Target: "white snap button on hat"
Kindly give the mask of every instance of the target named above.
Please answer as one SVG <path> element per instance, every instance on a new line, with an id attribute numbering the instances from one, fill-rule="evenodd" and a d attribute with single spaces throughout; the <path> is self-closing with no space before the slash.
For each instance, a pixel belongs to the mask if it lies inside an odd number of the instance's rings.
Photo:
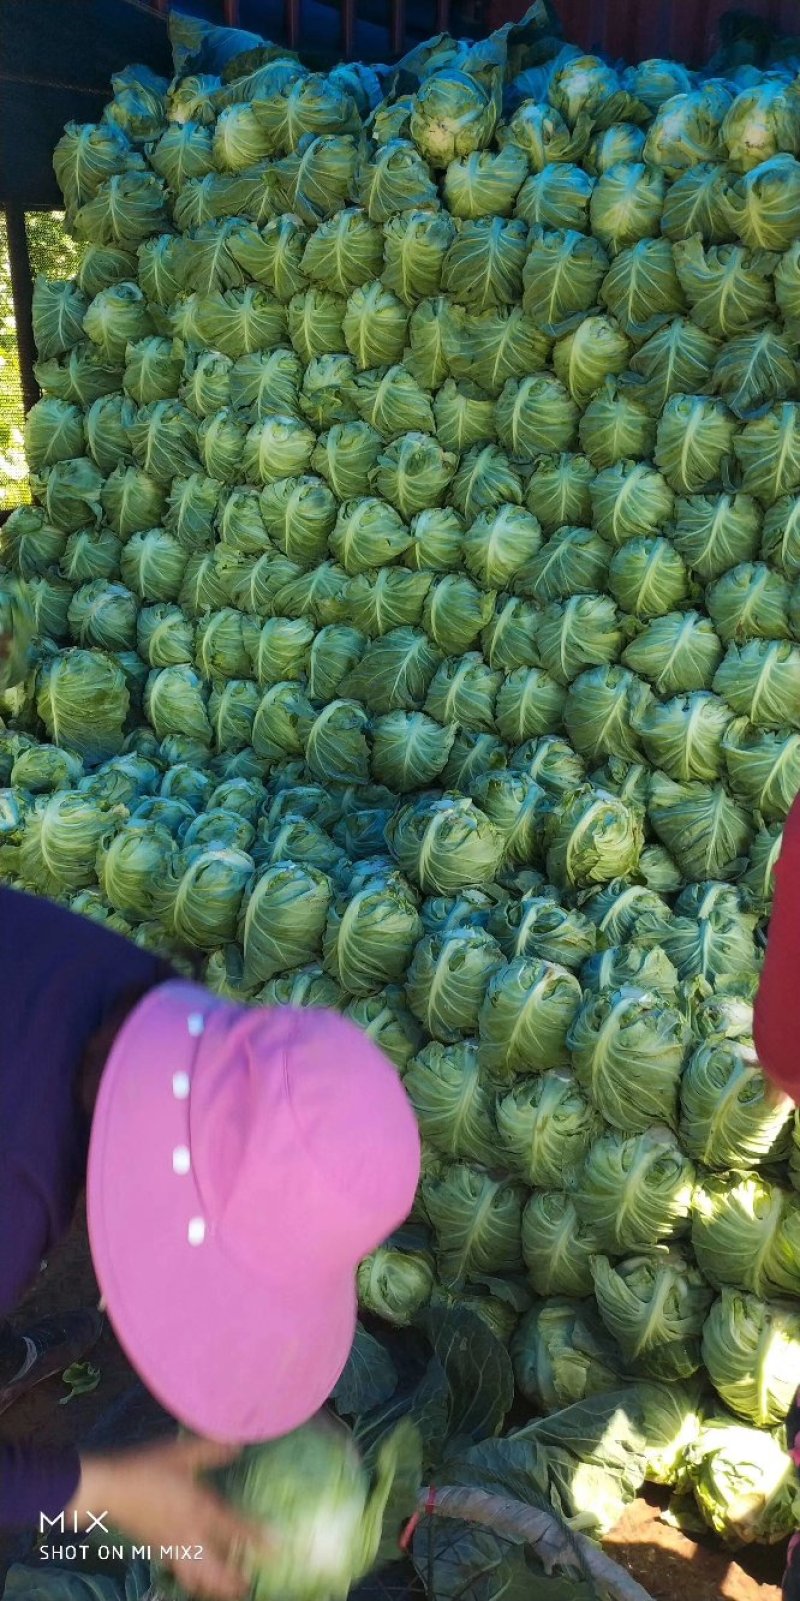
<path id="1" fill-rule="evenodd" d="M 197 1217 L 190 1220 L 188 1227 L 188 1241 L 191 1246 L 199 1246 L 204 1242 L 206 1231 L 206 1224 L 203 1218 Z"/>
<path id="2" fill-rule="evenodd" d="M 188 1074 L 184 1071 L 178 1071 L 173 1075 L 172 1082 L 173 1093 L 175 1098 L 179 1100 L 183 1100 L 188 1098 L 190 1091 L 190 1082 Z"/>
<path id="3" fill-rule="evenodd" d="M 199 1037 L 204 1031 L 204 1018 L 202 1014 L 198 1013 L 193 1013 L 188 1016 L 187 1023 L 188 1033 L 193 1037 Z"/>
<path id="4" fill-rule="evenodd" d="M 173 1151 L 172 1162 L 174 1174 L 181 1175 L 185 1175 L 189 1173 L 191 1166 L 191 1159 L 189 1149 L 184 1146 L 178 1146 Z"/>

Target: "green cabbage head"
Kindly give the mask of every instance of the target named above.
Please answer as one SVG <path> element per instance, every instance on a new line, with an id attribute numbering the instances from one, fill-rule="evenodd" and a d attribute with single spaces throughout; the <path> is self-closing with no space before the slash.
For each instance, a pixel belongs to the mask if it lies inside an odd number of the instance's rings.
<path id="1" fill-rule="evenodd" d="M 766 1297 L 797 1296 L 800 1291 L 800 1200 L 791 1192 L 755 1171 L 730 1174 L 707 1173 L 693 1198 L 692 1241 L 697 1261 L 707 1280 L 718 1288 L 728 1285 Z"/>
<path id="2" fill-rule="evenodd" d="M 477 887 L 493 879 L 504 852 L 504 838 L 482 811 L 465 798 L 454 795 L 425 795 L 395 813 L 387 829 L 387 841 L 402 870 L 415 880 L 426 893 L 452 894 L 466 887 Z"/>
<path id="3" fill-rule="evenodd" d="M 451 70 L 433 74 L 423 85 L 415 98 L 410 120 L 411 135 L 421 153 L 434 167 L 445 168 L 456 158 L 469 155 L 473 151 L 486 148 L 490 144 L 496 121 L 497 109 L 493 98 L 480 82 L 459 71 Z"/>
<path id="4" fill-rule="evenodd" d="M 687 1230 L 695 1186 L 695 1170 L 669 1129 L 657 1125 L 635 1135 L 613 1130 L 600 1136 L 590 1148 L 585 1162 L 572 1187 L 576 1211 L 581 1221 L 594 1231 L 599 1248 L 613 1255 L 650 1249 L 665 1239 Z"/>
<path id="5" fill-rule="evenodd" d="M 642 823 L 638 813 L 614 796 L 587 786 L 579 789 L 564 804 L 554 807 L 548 819 L 545 831 L 546 859 L 549 878 L 564 889 L 582 888 L 635 874 L 644 841 Z"/>
<path id="6" fill-rule="evenodd" d="M 591 1304 L 552 1298 L 533 1307 L 521 1321 L 512 1339 L 511 1352 L 517 1383 L 524 1397 L 545 1413 L 555 1412 L 603 1391 L 615 1389 L 619 1383 L 619 1360 L 613 1345 Z"/>
<path id="7" fill-rule="evenodd" d="M 416 1113 L 421 1133 L 426 1143 L 441 1156 L 475 1162 L 490 1169 L 505 1166 L 494 1117 L 494 1097 L 492 1086 L 483 1080 L 475 1043 L 463 1041 L 450 1046 L 430 1042 L 410 1063 L 404 1075 L 405 1088 Z"/>
<path id="8" fill-rule="evenodd" d="M 601 1245 L 593 1230 L 579 1219 L 572 1197 L 562 1189 L 535 1190 L 528 1201 L 522 1216 L 522 1251 L 529 1282 L 536 1294 L 545 1297 L 565 1295 L 585 1298 L 592 1293 L 592 1262 Z"/>
<path id="9" fill-rule="evenodd" d="M 479 1018 L 480 1061 L 485 1070 L 500 1082 L 507 1082 L 520 1073 L 537 1073 L 566 1063 L 568 1032 L 580 1003 L 580 986 L 574 974 L 554 963 L 519 957 L 499 968 L 490 982 Z"/>
<path id="10" fill-rule="evenodd" d="M 570 1027 L 568 1042 L 577 1082 L 609 1123 L 624 1131 L 646 1131 L 653 1124 L 675 1125 L 677 1117 L 678 1084 L 691 1032 L 683 1016 L 657 992 L 625 987 L 615 992 L 588 993 Z"/>
<path id="11" fill-rule="evenodd" d="M 763 1301 L 756 1296 L 725 1287 L 711 1309 L 703 1331 L 702 1356 L 710 1378 L 724 1403 L 739 1416 L 761 1428 L 770 1428 L 784 1422 L 794 1399 L 800 1343 L 800 1315 L 791 1305 Z"/>
<path id="12" fill-rule="evenodd" d="M 782 1155 L 792 1107 L 791 1100 L 766 1077 L 748 1039 L 711 1038 L 699 1043 L 689 1059 L 681 1083 L 680 1136 L 685 1149 L 693 1157 L 712 1169 L 725 1169 L 746 1163 L 754 1165 L 773 1161 Z"/>
<path id="13" fill-rule="evenodd" d="M 429 1301 L 436 1282 L 434 1258 L 420 1230 L 406 1228 L 374 1251 L 360 1264 L 357 1275 L 357 1290 L 360 1307 L 396 1327 L 406 1327 Z"/>
<path id="14" fill-rule="evenodd" d="M 601 1131 L 602 1119 L 583 1094 L 573 1074 L 567 1068 L 557 1068 L 540 1075 L 519 1080 L 506 1095 L 498 1099 L 495 1114 L 500 1140 L 507 1164 L 532 1187 L 557 1189 L 569 1172 L 580 1166 L 593 1140 Z"/>
<path id="15" fill-rule="evenodd" d="M 743 1424 L 731 1424 L 725 1416 L 707 1423 L 685 1455 L 685 1468 L 698 1508 L 705 1521 L 729 1546 L 781 1543 L 797 1526 L 796 1470 L 791 1458 L 773 1435 Z"/>
<path id="16" fill-rule="evenodd" d="M 402 1473 L 406 1505 L 391 1504 L 396 1533 L 413 1508 L 419 1477 L 415 1486 L 409 1469 L 419 1450 L 415 1427 L 405 1421 L 383 1439 L 370 1475 L 347 1428 L 331 1419 L 315 1419 L 289 1434 L 245 1450 L 231 1466 L 214 1475 L 217 1488 L 246 1518 L 280 1532 L 280 1539 L 267 1561 L 253 1557 L 252 1601 L 344 1601 L 352 1586 L 374 1566 L 382 1544 L 384 1518 L 398 1474 Z"/>
<path id="17" fill-rule="evenodd" d="M 442 1281 L 448 1286 L 461 1284 L 466 1277 L 483 1274 L 500 1274 L 517 1271 L 522 1266 L 521 1243 L 521 1218 L 525 1192 L 523 1187 L 461 1162 L 446 1165 L 441 1171 L 423 1179 L 422 1197 L 436 1235 L 438 1264 Z"/>
<path id="18" fill-rule="evenodd" d="M 700 1335 L 714 1294 L 688 1256 L 677 1247 L 659 1247 L 655 1251 L 613 1262 L 606 1256 L 597 1256 L 592 1265 L 596 1298 L 602 1321 L 635 1371 L 659 1378 L 683 1378 L 691 1376 L 701 1365 Z"/>

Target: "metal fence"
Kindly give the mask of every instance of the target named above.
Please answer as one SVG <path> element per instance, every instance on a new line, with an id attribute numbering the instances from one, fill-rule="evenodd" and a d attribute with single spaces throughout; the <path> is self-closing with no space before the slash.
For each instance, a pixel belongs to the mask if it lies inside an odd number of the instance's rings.
<path id="1" fill-rule="evenodd" d="M 555 0 L 565 38 L 587 50 L 597 50 L 614 57 L 632 61 L 671 54 L 695 67 L 707 59 L 714 44 L 721 16 L 732 9 L 732 0 Z M 407 45 L 407 0 L 382 0 L 370 9 L 368 0 L 336 0 L 341 19 L 341 48 L 343 56 L 353 55 L 359 15 L 378 13 L 387 18 L 391 52 L 399 55 Z M 264 0 L 196 0 L 191 9 L 229 26 L 259 30 L 259 13 L 263 22 Z M 749 16 L 788 33 L 800 30 L 800 5 L 797 0 L 747 0 L 741 9 Z M 530 0 L 487 0 L 474 6 L 474 32 L 480 34 L 522 17 Z M 298 48 L 304 40 L 304 0 L 284 0 L 284 36 L 292 48 Z M 432 0 L 427 12 L 427 32 L 444 31 L 453 24 L 454 0 Z M 166 12 L 173 0 L 150 0 L 157 10 Z M 460 15 L 457 20 L 463 32 L 465 22 Z"/>
<path id="2" fill-rule="evenodd" d="M 204 5 L 192 6 L 192 11 L 201 10 L 226 26 L 250 28 L 258 32 L 258 6 L 243 0 L 210 0 Z M 384 0 L 378 10 L 383 13 L 388 30 L 389 53 L 394 56 L 402 54 L 406 47 L 407 33 L 407 0 Z M 355 54 L 359 9 L 364 14 L 364 6 L 359 7 L 359 0 L 338 0 L 337 8 L 340 16 L 340 44 L 342 57 L 349 58 Z M 303 0 L 284 0 L 283 17 L 283 41 L 293 49 L 299 49 L 303 41 Z M 450 25 L 452 0 L 432 0 L 429 15 L 431 33 L 447 30 Z M 157 10 L 167 12 L 172 0 L 151 0 Z M 475 10 L 489 14 L 491 7 L 479 6 Z M 522 14 L 524 6 L 515 11 L 504 8 L 508 14 Z M 275 30 L 272 23 L 270 32 L 273 37 Z"/>
<path id="3" fill-rule="evenodd" d="M 39 394 L 33 370 L 35 355 L 31 324 L 32 283 L 37 273 L 52 278 L 71 277 L 78 261 L 78 247 L 66 231 L 63 212 L 25 212 L 15 207 L 0 211 L 0 515 L 30 498 L 23 445 L 24 416 Z"/>

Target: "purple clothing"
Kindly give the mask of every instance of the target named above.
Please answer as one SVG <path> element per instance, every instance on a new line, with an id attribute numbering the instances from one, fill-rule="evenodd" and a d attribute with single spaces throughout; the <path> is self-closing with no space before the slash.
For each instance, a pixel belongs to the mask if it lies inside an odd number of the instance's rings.
<path id="1" fill-rule="evenodd" d="M 0 1532 L 40 1530 L 40 1514 L 54 1519 L 70 1502 L 79 1484 L 80 1470 L 77 1450 L 72 1447 L 50 1452 L 22 1443 L 0 1443 Z"/>
<path id="2" fill-rule="evenodd" d="M 76 1087 L 77 1071 L 87 1044 L 128 990 L 148 989 L 172 976 L 164 962 L 97 924 L 43 900 L 0 887 L 0 966 L 4 997 L 0 1053 L 0 1318 L 12 1312 L 34 1279 L 44 1256 L 68 1229 L 85 1178 L 89 1124 L 79 1105 Z M 0 1442 L 0 1530 L 38 1528 L 40 1511 L 52 1516 L 68 1503 L 78 1485 L 79 1467 L 75 1449 L 53 1454 Z"/>

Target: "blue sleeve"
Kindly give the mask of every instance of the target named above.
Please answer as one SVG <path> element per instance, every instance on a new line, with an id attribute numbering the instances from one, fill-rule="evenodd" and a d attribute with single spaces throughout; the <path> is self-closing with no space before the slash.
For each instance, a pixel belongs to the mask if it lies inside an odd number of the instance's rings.
<path id="1" fill-rule="evenodd" d="M 24 1443 L 0 1443 L 0 1532 L 40 1531 L 41 1514 L 53 1519 L 70 1503 L 80 1483 L 80 1464 L 77 1449 L 70 1447 L 48 1452 Z"/>

